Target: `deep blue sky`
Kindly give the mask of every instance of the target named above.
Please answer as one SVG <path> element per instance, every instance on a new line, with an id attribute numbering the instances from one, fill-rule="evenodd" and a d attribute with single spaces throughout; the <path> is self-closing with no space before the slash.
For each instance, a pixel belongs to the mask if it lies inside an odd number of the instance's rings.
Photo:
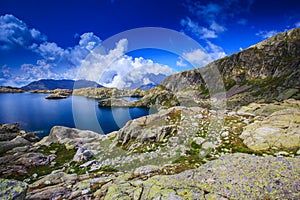
<path id="1" fill-rule="evenodd" d="M 213 1 L 201 0 L 197 1 L 187 0 L 74 0 L 28 0 L 24 1 L 14 0 L 0 0 L 0 85 L 21 85 L 33 80 L 43 78 L 75 78 L 76 72 L 70 73 L 77 70 L 83 60 L 94 47 L 111 36 L 130 29 L 144 27 L 159 27 L 171 29 L 183 33 L 197 41 L 204 48 L 204 52 L 195 51 L 187 53 L 184 58 L 192 60 L 196 57 L 202 60 L 196 62 L 200 66 L 220 57 L 232 54 L 248 47 L 279 32 L 300 26 L 300 0 L 217 0 Z M 129 53 L 125 60 L 131 60 L 134 64 L 123 66 L 132 69 L 143 61 L 134 61 L 134 58 L 141 56 L 145 59 L 151 59 L 155 63 L 166 65 L 176 71 L 188 69 L 190 65 L 183 63 L 179 56 L 160 51 L 148 50 Z"/>

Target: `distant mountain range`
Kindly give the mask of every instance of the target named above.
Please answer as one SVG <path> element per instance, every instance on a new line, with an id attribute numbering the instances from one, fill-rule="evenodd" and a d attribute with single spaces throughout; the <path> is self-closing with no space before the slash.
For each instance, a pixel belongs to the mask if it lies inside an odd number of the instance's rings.
<path id="1" fill-rule="evenodd" d="M 104 87 L 95 82 L 86 80 L 76 80 L 78 81 L 70 80 L 60 80 L 46 79 L 42 79 L 37 81 L 32 82 L 27 85 L 23 87 L 21 87 L 21 89 L 26 90 L 48 90 L 63 89 L 67 89 L 71 90 L 76 89 L 91 87 L 98 87 L 96 88 Z"/>

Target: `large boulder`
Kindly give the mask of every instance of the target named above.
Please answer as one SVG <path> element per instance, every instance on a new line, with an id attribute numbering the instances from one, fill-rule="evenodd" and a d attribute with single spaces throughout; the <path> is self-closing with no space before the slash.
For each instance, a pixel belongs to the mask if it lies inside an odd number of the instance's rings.
<path id="1" fill-rule="evenodd" d="M 107 137 L 104 135 L 99 134 L 92 131 L 75 129 L 76 128 L 71 128 L 60 126 L 54 126 L 51 130 L 49 136 L 44 137 L 40 142 L 35 144 L 48 145 L 52 143 L 57 143 L 76 146 L 82 146 L 100 141 L 105 138 Z"/>
<path id="2" fill-rule="evenodd" d="M 281 110 L 273 113 L 269 116 L 265 118 L 261 121 L 257 121 L 245 127 L 243 132 L 240 136 L 245 144 L 250 148 L 254 150 L 261 150 L 274 149 L 291 150 L 300 148 L 300 127 L 299 129 L 300 121 L 300 108 L 290 108 L 288 109 Z"/>
<path id="3" fill-rule="evenodd" d="M 10 141 L 1 141 L 0 144 L 0 154 L 4 153 L 16 147 L 19 147 L 28 145 L 32 144 L 29 141 L 19 136 Z"/>
<path id="4" fill-rule="evenodd" d="M 26 183 L 14 180 L 0 178 L 0 199 L 5 200 L 24 200 L 26 195 L 27 187 L 28 187 Z"/>

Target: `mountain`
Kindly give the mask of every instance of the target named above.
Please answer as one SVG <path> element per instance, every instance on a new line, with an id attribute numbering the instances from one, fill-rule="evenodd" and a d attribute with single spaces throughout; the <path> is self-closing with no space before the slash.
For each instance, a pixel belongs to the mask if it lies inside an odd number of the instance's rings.
<path id="1" fill-rule="evenodd" d="M 238 104 L 244 104 L 257 101 L 265 102 L 277 100 L 282 100 L 293 97 L 293 98 L 300 99 L 299 91 L 300 87 L 300 28 L 296 28 L 276 35 L 271 38 L 252 46 L 238 53 L 232 55 L 215 61 L 202 68 L 186 71 L 169 76 L 160 85 L 178 95 L 176 96 L 184 95 L 193 98 L 198 95 L 198 100 L 208 98 L 211 93 L 216 93 L 225 89 L 229 104 L 235 105 Z M 224 82 L 223 88 L 215 84 L 219 82 Z M 210 84 L 210 88 L 206 87 Z"/>
<path id="2" fill-rule="evenodd" d="M 20 89 L 27 90 L 54 90 L 59 88 L 60 89 L 66 89 L 73 90 L 74 87 L 80 89 L 78 88 L 94 87 L 98 87 L 96 88 L 103 87 L 95 82 L 86 80 L 80 80 L 76 81 L 72 80 L 62 80 L 44 79 L 40 79 L 42 80 L 32 82 L 25 86 Z"/>
<path id="3" fill-rule="evenodd" d="M 156 84 L 150 83 L 148 84 L 146 84 L 139 87 L 139 89 L 144 90 L 149 90 L 157 86 Z"/>
<path id="4" fill-rule="evenodd" d="M 160 74 L 148 73 L 146 74 L 140 78 L 133 81 L 131 80 L 127 80 L 125 77 L 124 82 L 125 80 L 126 84 L 130 86 L 128 89 L 134 89 L 138 88 L 143 89 L 143 88 L 147 89 L 145 90 L 150 89 L 160 84 L 167 76 L 163 74 L 159 73 Z"/>

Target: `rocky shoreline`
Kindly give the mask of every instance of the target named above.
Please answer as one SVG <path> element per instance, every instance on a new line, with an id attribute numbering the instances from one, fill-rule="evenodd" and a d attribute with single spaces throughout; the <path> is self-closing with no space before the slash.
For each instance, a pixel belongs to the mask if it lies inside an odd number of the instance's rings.
<path id="1" fill-rule="evenodd" d="M 299 199 L 300 169 L 298 165 L 300 161 L 300 101 L 290 99 L 282 102 L 267 104 L 251 104 L 238 110 L 229 110 L 224 113 L 222 127 L 213 127 L 213 122 L 219 114 L 215 111 L 205 108 L 180 106 L 161 110 L 157 113 L 130 121 L 120 130 L 104 136 L 93 132 L 56 126 L 52 128 L 50 135 L 39 141 L 29 133 L 19 130 L 17 124 L 6 124 L 0 126 L 1 144 L 0 171 L 0 187 L 5 188 L 0 194 L 4 198 L 14 195 L 31 199 L 59 199 L 63 198 L 76 199 L 151 199 L 155 198 L 166 199 Z M 5 143 L 10 143 L 10 148 L 5 148 Z M 22 143 L 15 143 L 22 140 Z"/>

